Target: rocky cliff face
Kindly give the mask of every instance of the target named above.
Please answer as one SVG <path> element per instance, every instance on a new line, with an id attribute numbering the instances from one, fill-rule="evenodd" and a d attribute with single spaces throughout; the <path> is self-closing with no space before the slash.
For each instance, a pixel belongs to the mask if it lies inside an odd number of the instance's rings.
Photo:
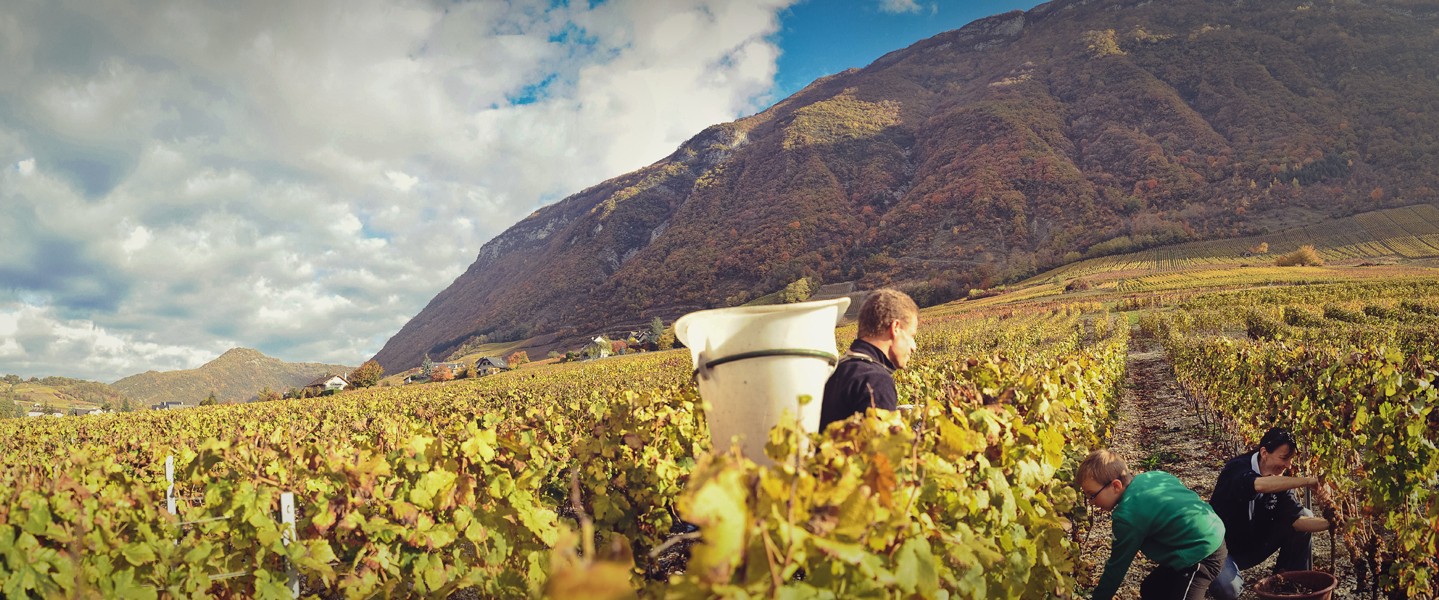
<path id="1" fill-rule="evenodd" d="M 1307 2 L 1058 0 L 1024 13 L 997 15 L 891 53 L 865 68 L 825 77 L 759 115 L 706 129 L 655 165 L 594 186 L 531 215 L 481 248 L 475 263 L 388 342 L 377 357 L 389 373 L 415 365 L 425 353 L 440 357 L 479 334 L 508 340 L 551 331 L 572 334 L 640 326 L 656 315 L 668 320 L 686 311 L 757 298 L 801 277 L 906 287 L 924 302 L 942 301 L 968 290 L 1087 256 L 1182 241 L 1244 234 L 1392 205 L 1439 201 L 1439 19 L 1439 6 L 1417 0 Z"/>

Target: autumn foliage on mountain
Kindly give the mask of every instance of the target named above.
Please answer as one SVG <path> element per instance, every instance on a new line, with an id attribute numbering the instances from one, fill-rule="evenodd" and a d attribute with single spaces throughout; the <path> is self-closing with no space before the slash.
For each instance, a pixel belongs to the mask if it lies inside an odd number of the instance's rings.
<path id="1" fill-rule="evenodd" d="M 472 266 L 389 341 L 376 358 L 391 373 L 418 363 L 423 354 L 442 355 L 481 335 L 506 341 L 556 331 L 582 342 L 590 333 L 640 328 L 651 319 L 770 294 L 803 277 L 823 283 L 857 281 L 861 288 L 900 285 L 927 305 L 1076 259 L 1185 241 L 1252 234 L 1392 206 L 1439 201 L 1439 4 L 1416 0 L 1322 1 L 1058 0 L 1030 10 L 991 17 L 888 54 L 867 67 L 822 79 L 758 115 L 706 129 L 655 165 L 596 185 L 533 214 L 484 246 Z"/>

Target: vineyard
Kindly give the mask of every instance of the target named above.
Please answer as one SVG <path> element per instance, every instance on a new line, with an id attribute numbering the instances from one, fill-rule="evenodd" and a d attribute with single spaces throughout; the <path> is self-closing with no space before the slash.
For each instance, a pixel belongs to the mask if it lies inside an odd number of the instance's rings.
<path id="1" fill-rule="evenodd" d="M 1432 277 L 1212 291 L 1037 298 L 1020 302 L 955 303 L 924 311 L 916 359 L 896 376 L 904 411 L 856 417 L 817 435 L 784 424 L 769 432 L 770 467 L 711 449 L 704 414 L 683 350 L 529 368 L 477 380 L 365 390 L 328 398 L 62 419 L 0 420 L 0 593 L 7 597 L 289 597 L 294 596 L 554 597 L 883 596 L 1034 598 L 1083 595 L 1086 567 L 1077 558 L 1090 517 L 1073 483 L 1075 461 L 1107 439 L 1126 366 L 1132 321 L 1166 344 L 1180 380 L 1202 411 L 1251 443 L 1271 423 L 1287 423 L 1304 443 L 1300 469 L 1324 479 L 1346 544 L 1370 587 L 1393 596 L 1423 596 L 1432 585 L 1439 528 L 1439 413 L 1435 413 L 1439 285 Z M 854 337 L 852 325 L 835 332 L 842 345 Z"/>
<path id="2" fill-rule="evenodd" d="M 1347 218 L 1327 220 L 1319 224 L 1257 236 L 1180 244 L 1143 251 L 1095 258 L 1071 263 L 1032 279 L 1027 283 L 1037 283 L 1048 279 L 1065 280 L 1081 277 L 1104 279 L 1144 277 L 1174 272 L 1210 271 L 1219 268 L 1233 276 L 1241 274 L 1233 267 L 1273 265 L 1273 256 L 1293 251 L 1303 245 L 1314 245 L 1326 260 L 1334 262 L 1361 263 L 1365 261 L 1398 258 L 1413 260 L 1439 258 L 1439 208 L 1429 204 L 1411 206 L 1364 213 Z M 1261 254 L 1253 250 L 1265 243 L 1267 250 Z M 1245 281 L 1250 284 L 1263 282 Z"/>
<path id="3" fill-rule="evenodd" d="M 1406 598 L 1431 596 L 1439 551 L 1439 408 L 1439 285 L 1431 281 L 1383 284 L 1324 285 L 1239 291 L 1196 297 L 1165 312 L 1150 313 L 1141 321 L 1144 328 L 1162 339 L 1175 365 L 1177 377 L 1221 428 L 1255 441 L 1271 423 L 1285 423 L 1307 447 L 1301 452 L 1300 471 L 1319 475 L 1333 503 L 1331 509 L 1362 588 L 1371 585 Z"/>

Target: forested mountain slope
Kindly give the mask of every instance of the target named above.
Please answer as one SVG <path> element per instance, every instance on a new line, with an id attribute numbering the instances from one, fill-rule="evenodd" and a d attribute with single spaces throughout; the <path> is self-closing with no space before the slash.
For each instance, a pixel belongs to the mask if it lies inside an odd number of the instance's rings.
<path id="1" fill-rule="evenodd" d="M 991 17 L 891 53 L 867 67 L 824 78 L 758 115 L 709 128 L 654 165 L 594 186 L 533 214 L 484 246 L 472 266 L 388 342 L 376 357 L 390 373 L 419 363 L 425 353 L 441 357 L 472 338 L 513 339 L 551 331 L 573 336 L 761 296 L 801 277 L 907 287 L 925 304 L 1082 258 L 1180 242 L 1261 233 L 1381 208 L 1439 201 L 1439 4 L 1414 0 L 1325 1 L 1059 0 L 1032 9 Z"/>

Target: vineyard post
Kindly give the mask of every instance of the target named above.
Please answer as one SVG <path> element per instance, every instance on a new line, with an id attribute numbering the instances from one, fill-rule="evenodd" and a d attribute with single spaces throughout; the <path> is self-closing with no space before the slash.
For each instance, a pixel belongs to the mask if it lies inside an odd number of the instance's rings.
<path id="1" fill-rule="evenodd" d="M 1302 488 L 1304 496 L 1304 508 L 1313 514 L 1313 498 L 1309 487 Z M 1314 559 L 1311 545 L 1311 551 L 1308 558 L 1308 569 L 1314 569 Z M 1331 563 L 1331 574 L 1338 575 Z M 1314 539 L 1320 536 L 1314 535 Z M 1332 535 L 1331 542 L 1332 544 Z"/>
<path id="2" fill-rule="evenodd" d="M 177 514 L 176 500 L 174 494 L 174 459 L 173 455 L 167 455 L 165 463 L 165 474 L 167 482 L 166 500 L 168 512 L 173 515 Z"/>
<path id="3" fill-rule="evenodd" d="M 295 538 L 295 508 L 293 492 L 282 492 L 281 497 L 281 508 L 283 528 L 282 543 L 288 547 Z M 288 581 L 287 586 L 294 598 L 299 598 L 299 583 L 295 567 L 287 558 L 285 562 Z"/>

